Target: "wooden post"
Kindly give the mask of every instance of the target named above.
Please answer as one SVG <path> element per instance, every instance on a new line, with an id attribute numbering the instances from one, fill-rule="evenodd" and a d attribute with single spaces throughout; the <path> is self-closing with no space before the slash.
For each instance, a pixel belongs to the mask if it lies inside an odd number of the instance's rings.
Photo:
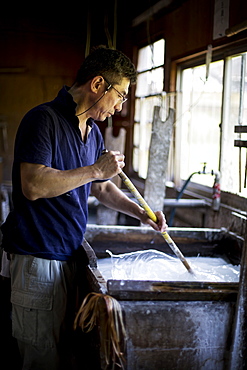
<path id="1" fill-rule="evenodd" d="M 163 210 L 163 207 L 165 195 L 165 189 L 166 179 L 168 164 L 168 160 L 174 120 L 174 109 L 170 108 L 169 111 L 169 115 L 166 121 L 162 121 L 160 117 L 160 107 L 156 106 L 154 108 L 153 120 L 152 133 L 149 154 L 149 162 L 148 169 L 147 178 L 145 182 L 145 186 L 144 197 L 147 202 L 154 211 Z"/>
<path id="2" fill-rule="evenodd" d="M 232 344 L 231 349 L 228 370 L 247 369 L 247 226 L 245 229 L 245 235 L 244 248 L 242 252 L 240 278 L 238 296 L 236 304 L 235 315 L 233 327 Z"/>

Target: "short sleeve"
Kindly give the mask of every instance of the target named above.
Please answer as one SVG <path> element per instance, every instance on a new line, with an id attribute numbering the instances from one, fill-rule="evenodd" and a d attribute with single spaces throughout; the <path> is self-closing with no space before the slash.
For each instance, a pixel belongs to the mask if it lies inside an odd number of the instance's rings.
<path id="1" fill-rule="evenodd" d="M 54 133 L 52 121 L 52 117 L 48 111 L 44 109 L 40 108 L 36 108 L 27 113 L 24 117 L 19 127 L 16 138 L 15 153 L 15 158 L 20 162 L 27 162 L 31 163 L 42 164 L 46 166 L 51 166 L 52 156 L 52 137 Z"/>

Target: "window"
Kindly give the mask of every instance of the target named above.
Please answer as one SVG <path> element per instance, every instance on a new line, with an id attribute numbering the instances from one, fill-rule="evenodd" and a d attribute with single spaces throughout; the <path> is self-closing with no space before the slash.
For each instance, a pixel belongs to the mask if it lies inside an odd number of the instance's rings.
<path id="1" fill-rule="evenodd" d="M 247 53 L 242 54 L 226 59 L 225 95 L 223 106 L 222 148 L 221 165 L 222 178 L 221 185 L 222 189 L 238 194 L 242 196 L 247 196 L 246 181 L 246 164 L 247 157 L 246 148 L 242 148 L 234 147 L 234 140 L 238 139 L 245 140 L 247 139 L 247 134 L 238 134 L 234 133 L 234 126 L 247 125 L 247 80 L 246 57 Z"/>
<path id="2" fill-rule="evenodd" d="M 238 125 L 247 125 L 247 80 L 246 53 L 243 53 L 210 63 L 208 78 L 206 78 L 206 64 L 182 70 L 180 81 L 181 101 L 176 124 L 179 130 L 179 141 L 175 144 L 180 146 L 179 156 L 180 168 L 180 178 L 185 180 L 193 173 L 202 170 L 205 163 L 207 172 L 220 170 L 221 178 L 221 189 L 243 196 L 247 195 L 246 185 L 244 181 L 246 177 L 246 169 L 247 149 L 234 147 L 234 139 L 247 140 L 247 134 L 234 133 L 234 127 Z M 205 185 L 212 186 L 214 178 L 211 174 L 203 175 L 195 174 L 191 181 Z"/>
<path id="3" fill-rule="evenodd" d="M 193 173 L 202 170 L 205 162 L 207 170 L 218 171 L 219 167 L 220 143 L 221 104 L 222 102 L 223 80 L 223 61 L 219 61 L 211 64 L 208 78 L 206 81 L 206 65 L 185 69 L 182 75 L 182 105 L 181 132 L 181 160 L 180 164 L 181 168 L 180 175 L 181 179 L 186 179 Z M 205 185 L 211 185 L 213 180 L 211 175 L 208 176 L 194 175 L 192 180 Z"/>
<path id="4" fill-rule="evenodd" d="M 145 179 L 147 175 L 149 149 L 151 136 L 153 112 L 153 106 L 162 104 L 164 72 L 165 41 L 163 39 L 140 49 L 138 55 L 138 59 L 137 70 L 138 74 L 136 88 L 135 112 L 134 125 L 133 150 L 133 165 L 134 171 L 136 171 L 141 178 Z"/>

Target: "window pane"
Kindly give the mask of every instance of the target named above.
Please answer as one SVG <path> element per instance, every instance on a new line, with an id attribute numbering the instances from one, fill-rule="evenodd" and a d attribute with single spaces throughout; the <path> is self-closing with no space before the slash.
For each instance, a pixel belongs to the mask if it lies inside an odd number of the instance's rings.
<path id="1" fill-rule="evenodd" d="M 139 74 L 137 78 L 136 91 L 136 95 L 137 97 L 146 96 L 158 93 L 161 93 L 163 89 L 163 76 L 164 72 L 163 67 L 157 69 Z"/>
<path id="2" fill-rule="evenodd" d="M 140 103 L 141 99 L 136 99 L 135 102 L 135 113 L 134 120 L 139 122 L 140 120 Z"/>
<path id="3" fill-rule="evenodd" d="M 157 106 L 161 106 L 162 101 L 162 97 L 160 96 L 150 96 L 150 97 L 138 99 L 136 99 L 136 110 L 139 110 L 139 115 L 136 115 L 136 121 L 143 122 L 152 122 L 153 118 L 153 110 L 155 105 Z"/>
<path id="4" fill-rule="evenodd" d="M 229 97 L 228 101 L 230 105 L 225 107 L 226 113 L 225 115 L 224 130 L 222 143 L 223 153 L 221 161 L 221 170 L 222 174 L 221 185 L 222 190 L 238 194 L 242 196 L 247 196 L 247 190 L 244 183 L 247 154 L 247 150 L 243 148 L 234 147 L 234 140 L 240 139 L 243 140 L 247 140 L 247 133 L 238 134 L 240 133 L 234 133 L 234 127 L 240 125 L 247 125 L 246 116 L 247 105 L 246 96 L 246 53 L 227 59 L 227 67 L 228 75 L 227 73 L 228 88 L 227 92 Z"/>
<path id="5" fill-rule="evenodd" d="M 143 121 L 142 125 L 141 123 L 140 135 L 139 156 L 139 162 L 138 164 L 139 168 L 138 173 L 141 178 L 146 178 L 147 174 L 148 163 L 149 151 L 150 142 L 152 125 L 151 122 L 145 122 Z"/>
<path id="6" fill-rule="evenodd" d="M 135 118 L 133 142 L 134 146 L 133 153 L 133 167 L 140 177 L 146 178 L 148 165 L 149 149 L 151 137 L 153 114 L 153 109 L 155 105 L 162 106 L 162 98 L 164 71 L 164 51 L 165 40 L 160 40 L 155 43 L 147 46 L 139 50 L 138 57 L 138 63 L 137 68 L 138 72 L 143 72 L 138 74 L 136 89 Z"/>
<path id="7" fill-rule="evenodd" d="M 206 66 L 204 65 L 197 67 L 184 70 L 182 76 L 182 108 L 181 131 L 182 135 L 181 146 L 181 178 L 185 180 L 194 172 L 202 171 L 205 162 L 208 172 L 214 171 L 218 171 L 219 164 L 220 142 L 221 106 L 222 101 L 223 81 L 223 61 L 219 61 L 212 64 L 211 62 L 208 80 L 205 82 L 206 70 Z M 194 175 L 192 181 L 211 186 L 213 182 L 213 176 L 209 175 Z"/>
<path id="8" fill-rule="evenodd" d="M 139 164 L 138 166 L 139 156 L 139 152 L 138 148 L 134 148 L 133 151 L 133 168 L 135 172 L 138 172 Z"/>
<path id="9" fill-rule="evenodd" d="M 239 122 L 240 116 L 239 118 L 240 97 L 241 75 L 241 60 L 242 60 L 241 56 L 236 57 L 232 58 L 231 63 L 231 72 L 230 81 L 231 85 L 230 96 L 230 120 L 234 126 L 243 122 Z"/>
<path id="10" fill-rule="evenodd" d="M 246 125 L 247 125 L 247 53 L 245 53 L 245 65 L 244 82 L 244 90 L 243 107 L 243 124 Z"/>
<path id="11" fill-rule="evenodd" d="M 135 123 L 134 126 L 133 139 L 133 143 L 134 147 L 138 147 L 139 145 L 140 139 L 139 141 L 140 137 L 140 127 L 139 123 Z"/>
<path id="12" fill-rule="evenodd" d="M 155 67 L 160 66 L 164 64 L 164 55 L 165 45 L 165 41 L 166 40 L 162 39 L 153 44 L 154 49 L 153 53 L 153 57 L 154 65 Z"/>
<path id="13" fill-rule="evenodd" d="M 140 72 L 159 66 L 163 65 L 164 63 L 164 39 L 162 39 L 152 44 L 140 49 L 138 54 L 138 58 L 137 71 Z"/>

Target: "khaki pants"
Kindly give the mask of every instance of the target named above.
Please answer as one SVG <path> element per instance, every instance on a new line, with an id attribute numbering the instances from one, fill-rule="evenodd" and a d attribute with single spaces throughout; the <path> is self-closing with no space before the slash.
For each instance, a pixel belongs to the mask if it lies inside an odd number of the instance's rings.
<path id="1" fill-rule="evenodd" d="M 11 254 L 10 268 L 12 291 L 11 290 L 12 313 L 12 334 L 17 339 L 21 355 L 23 359 L 23 370 L 43 370 L 72 369 L 70 354 L 70 348 L 72 344 L 73 327 L 73 323 L 75 315 L 76 289 L 77 291 L 76 272 L 77 268 L 75 262 L 49 260 L 38 258 L 28 255 L 21 255 Z"/>

